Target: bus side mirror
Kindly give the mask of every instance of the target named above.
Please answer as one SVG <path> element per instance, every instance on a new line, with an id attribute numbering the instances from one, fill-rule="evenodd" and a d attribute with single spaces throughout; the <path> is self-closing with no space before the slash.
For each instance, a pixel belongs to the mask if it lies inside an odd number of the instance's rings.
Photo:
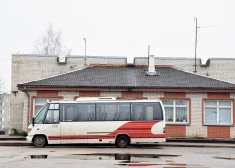
<path id="1" fill-rule="evenodd" d="M 34 126 L 35 118 L 33 116 L 32 120 L 32 124 L 34 128 Z"/>

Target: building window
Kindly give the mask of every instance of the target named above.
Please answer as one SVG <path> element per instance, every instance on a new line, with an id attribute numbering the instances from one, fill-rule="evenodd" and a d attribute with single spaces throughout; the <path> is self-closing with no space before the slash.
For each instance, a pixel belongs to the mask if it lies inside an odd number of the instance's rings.
<path id="1" fill-rule="evenodd" d="M 0 117 L 0 122 L 5 120 L 4 119 L 4 118 Z"/>
<path id="2" fill-rule="evenodd" d="M 165 121 L 168 123 L 187 123 L 189 119 L 188 118 L 189 115 L 188 114 L 189 112 L 188 103 L 189 105 L 188 100 L 162 100 L 164 106 L 165 112 Z"/>
<path id="3" fill-rule="evenodd" d="M 34 117 L 39 111 L 47 102 L 52 101 L 57 101 L 61 99 L 62 98 L 34 98 Z"/>
<path id="4" fill-rule="evenodd" d="M 4 110 L 0 110 L 0 114 L 4 114 Z"/>
<path id="5" fill-rule="evenodd" d="M 204 123 L 207 124 L 232 124 L 232 112 L 233 106 L 232 101 L 228 100 L 205 100 L 204 103 Z"/>
<path id="6" fill-rule="evenodd" d="M 0 107 L 3 107 L 4 106 L 4 102 L 0 102 Z"/>
<path id="7" fill-rule="evenodd" d="M 3 125 L 0 125 L 0 129 L 3 129 Z"/>

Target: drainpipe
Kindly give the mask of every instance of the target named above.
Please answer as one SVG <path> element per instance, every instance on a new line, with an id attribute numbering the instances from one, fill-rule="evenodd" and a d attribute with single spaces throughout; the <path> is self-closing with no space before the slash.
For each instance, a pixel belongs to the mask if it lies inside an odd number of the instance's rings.
<path id="1" fill-rule="evenodd" d="M 29 117 L 29 113 L 30 103 L 30 98 L 29 94 L 26 89 L 26 86 L 24 86 L 24 91 L 27 95 L 28 99 L 28 106 L 27 113 L 28 111 L 27 115 L 28 113 L 27 119 L 28 117 L 27 125 L 29 125 L 29 119 L 30 121 Z"/>

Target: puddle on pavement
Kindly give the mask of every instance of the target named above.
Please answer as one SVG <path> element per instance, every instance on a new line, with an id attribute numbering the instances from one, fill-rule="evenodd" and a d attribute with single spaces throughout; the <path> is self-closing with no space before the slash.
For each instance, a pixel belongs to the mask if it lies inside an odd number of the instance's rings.
<path id="1" fill-rule="evenodd" d="M 57 156 L 39 155 L 30 155 L 30 158 L 33 159 L 52 159 L 57 158 L 66 159 L 70 159 L 89 160 L 119 160 L 131 162 L 139 162 L 148 161 L 146 162 L 155 161 L 162 161 L 162 158 L 165 157 L 177 157 L 181 155 L 174 155 L 156 154 L 129 154 L 111 153 L 93 153 L 91 154 L 74 154 L 62 156 Z M 169 162 L 169 160 L 166 161 Z M 171 162 L 173 162 L 172 160 Z"/>
<path id="2" fill-rule="evenodd" d="M 47 159 L 48 155 L 30 155 L 31 159 Z"/>
<path id="3" fill-rule="evenodd" d="M 79 158 L 77 159 L 86 160 L 122 160 L 135 162 L 152 161 L 162 161 L 162 157 L 177 157 L 181 155 L 176 155 L 152 154 L 129 154 L 111 153 L 94 153 L 92 154 L 72 154 L 71 156 Z"/>
<path id="4" fill-rule="evenodd" d="M 213 158 L 217 159 L 230 160 L 235 160 L 235 158 L 227 157 L 215 157 Z"/>
<path id="5" fill-rule="evenodd" d="M 186 167 L 195 168 L 204 168 L 202 165 L 192 164 L 175 163 L 174 161 L 169 159 L 180 156 L 182 155 L 176 155 L 156 154 L 133 154 L 113 153 L 93 153 L 91 154 L 74 154 L 62 156 L 58 156 L 38 155 L 30 155 L 31 159 L 68 159 L 89 160 L 116 160 L 119 162 L 118 163 L 113 165 L 124 166 L 133 166 L 137 167 L 148 166 L 159 166 L 163 168 L 188 168 Z"/>

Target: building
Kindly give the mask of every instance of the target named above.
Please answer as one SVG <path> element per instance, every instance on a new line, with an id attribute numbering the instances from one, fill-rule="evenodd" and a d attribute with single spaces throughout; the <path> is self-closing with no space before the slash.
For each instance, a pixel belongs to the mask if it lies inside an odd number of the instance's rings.
<path id="1" fill-rule="evenodd" d="M 234 110 L 235 84 L 212 78 L 216 71 L 210 68 L 215 64 L 221 60 L 211 60 L 209 64 L 199 66 L 200 62 L 198 60 L 197 74 L 180 69 L 175 67 L 180 66 L 194 70 L 194 59 L 169 59 L 155 58 L 156 73 L 145 73 L 149 69 L 147 66 L 147 58 L 135 58 L 134 64 L 127 64 L 126 58 L 120 57 L 88 57 L 86 61 L 89 66 L 84 69 L 84 57 L 67 57 L 67 61 L 62 64 L 54 57 L 44 56 L 14 55 L 12 59 L 13 64 L 12 69 L 14 76 L 12 81 L 14 90 L 13 100 L 15 107 L 20 101 L 23 102 L 22 111 L 18 111 L 18 117 L 21 117 L 20 125 L 19 129 L 25 130 L 29 121 L 36 112 L 47 99 L 74 99 L 78 97 L 90 97 L 105 96 L 121 98 L 135 98 L 162 99 L 166 110 L 167 136 L 174 137 L 198 137 L 221 138 L 234 138 L 235 134 L 234 123 L 235 123 Z M 235 60 L 227 60 L 229 64 Z M 17 125 L 17 121 L 11 123 Z M 25 75 L 19 77 L 20 73 Z M 167 62 L 174 65 L 167 65 Z M 201 76 L 200 73 L 207 73 Z"/>
<path id="2" fill-rule="evenodd" d="M 11 95 L 7 93 L 0 93 L 0 130 L 4 130 L 7 131 L 10 127 L 10 109 L 11 103 L 10 101 Z"/>

